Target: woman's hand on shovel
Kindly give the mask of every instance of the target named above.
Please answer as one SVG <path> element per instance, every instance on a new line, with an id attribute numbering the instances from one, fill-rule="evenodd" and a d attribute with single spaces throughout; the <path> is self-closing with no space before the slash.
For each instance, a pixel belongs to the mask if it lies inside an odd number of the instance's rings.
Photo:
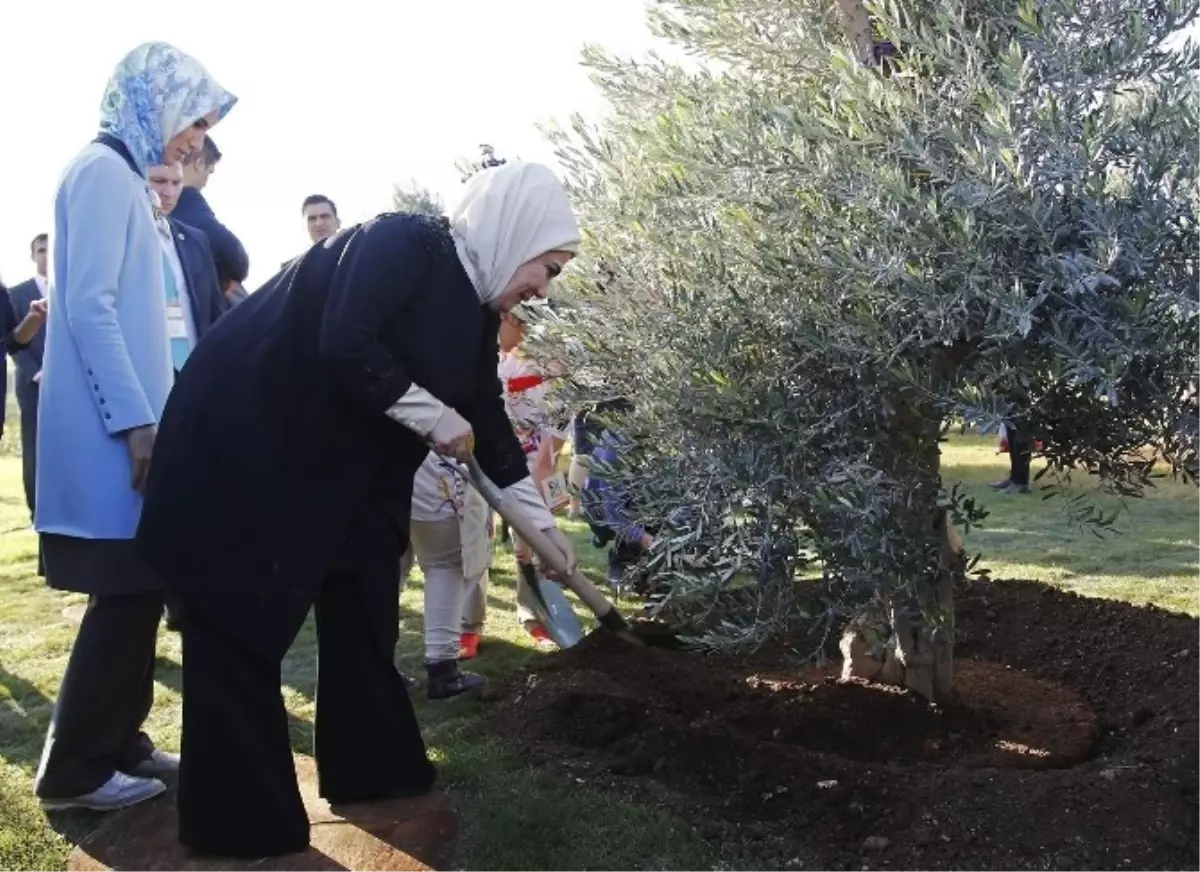
<path id="1" fill-rule="evenodd" d="M 475 438 L 471 425 L 453 409 L 446 405 L 440 418 L 428 434 L 427 439 L 439 454 L 451 457 L 464 463 L 474 452 Z"/>
<path id="2" fill-rule="evenodd" d="M 560 573 L 554 570 L 548 565 L 543 566 L 546 576 L 560 583 L 574 574 L 577 568 L 577 559 L 570 539 L 555 525 L 542 531 L 563 556 L 566 567 L 565 573 Z"/>

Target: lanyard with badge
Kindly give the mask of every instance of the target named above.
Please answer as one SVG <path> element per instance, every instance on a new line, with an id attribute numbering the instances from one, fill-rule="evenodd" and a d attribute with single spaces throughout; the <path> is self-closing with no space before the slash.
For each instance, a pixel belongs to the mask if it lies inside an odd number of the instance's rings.
<path id="1" fill-rule="evenodd" d="M 189 341 L 183 306 L 179 293 L 179 279 L 167 249 L 175 244 L 171 237 L 171 228 L 163 217 L 158 231 L 164 236 L 163 259 L 164 281 L 166 285 L 166 317 L 168 337 L 171 341 L 180 340 Z"/>
<path id="2" fill-rule="evenodd" d="M 167 313 L 167 326 L 169 341 L 174 345 L 178 344 L 186 349 L 190 346 L 185 317 L 179 292 L 179 283 L 172 264 L 164 248 L 163 257 L 164 280 L 168 288 Z M 145 178 L 133 158 L 127 146 L 117 137 L 102 131 L 93 141 L 109 148 L 122 158 L 132 172 L 144 182 Z M 152 201 L 157 201 L 157 196 L 147 183 L 147 191 L 151 196 Z M 166 232 L 168 244 L 173 245 L 168 224 Z M 178 370 L 181 360 L 176 360 L 175 365 Z M 186 359 L 186 350 L 181 356 Z"/>

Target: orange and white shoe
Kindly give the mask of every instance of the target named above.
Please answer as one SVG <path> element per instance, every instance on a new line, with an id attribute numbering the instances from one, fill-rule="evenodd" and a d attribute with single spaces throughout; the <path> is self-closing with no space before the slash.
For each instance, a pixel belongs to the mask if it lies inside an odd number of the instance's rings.
<path id="1" fill-rule="evenodd" d="M 526 630 L 533 639 L 540 650 L 555 650 L 559 647 L 541 623 L 531 623 L 526 626 Z"/>
<path id="2" fill-rule="evenodd" d="M 473 659 L 478 656 L 478 651 L 481 639 L 480 634 L 472 632 L 463 632 L 460 637 L 460 643 L 459 660 L 468 660 Z"/>

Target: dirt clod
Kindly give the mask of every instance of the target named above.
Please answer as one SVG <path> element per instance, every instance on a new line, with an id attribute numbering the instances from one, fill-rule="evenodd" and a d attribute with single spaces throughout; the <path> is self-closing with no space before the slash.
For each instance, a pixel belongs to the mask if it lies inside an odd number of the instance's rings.
<path id="1" fill-rule="evenodd" d="M 890 840 L 885 837 L 879 836 L 871 836 L 864 840 L 862 848 L 864 852 L 878 852 L 886 849 L 890 845 Z"/>

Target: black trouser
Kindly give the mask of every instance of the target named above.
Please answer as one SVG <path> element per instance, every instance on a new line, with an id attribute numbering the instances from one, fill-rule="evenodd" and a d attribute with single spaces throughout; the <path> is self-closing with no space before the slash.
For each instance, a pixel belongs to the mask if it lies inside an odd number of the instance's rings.
<path id="1" fill-rule="evenodd" d="M 165 616 L 168 629 L 177 630 L 182 626 L 181 614 L 182 610 L 178 598 L 173 594 L 168 594 L 165 599 Z"/>
<path id="2" fill-rule="evenodd" d="M 302 594 L 241 592 L 224 597 L 182 597 L 184 670 L 182 759 L 178 803 L 181 841 L 195 852 L 245 858 L 274 855 L 305 849 L 310 827 L 297 785 L 290 746 L 287 715 L 280 691 L 282 660 L 302 626 L 313 598 Z M 319 638 L 315 744 L 321 795 L 332 803 L 425 793 L 431 788 L 436 771 L 428 759 L 406 685 L 393 663 L 399 620 L 396 573 L 399 557 L 394 546 L 371 565 L 328 575 L 314 600 Z"/>
<path id="3" fill-rule="evenodd" d="M 27 505 L 32 519 L 35 513 L 36 497 L 36 454 L 37 432 L 37 385 L 32 394 L 32 400 L 21 404 L 21 433 L 23 482 Z"/>
<path id="4" fill-rule="evenodd" d="M 156 639 L 163 606 L 162 592 L 91 596 L 73 647 L 50 724 L 36 786 L 39 798 L 64 799 L 86 794 L 102 786 L 117 770 L 128 771 L 147 758 L 154 747 L 141 729 L 152 705 Z"/>
<path id="5" fill-rule="evenodd" d="M 1010 458 L 1010 480 L 1012 484 L 1028 487 L 1030 481 L 1030 468 L 1034 442 L 1027 428 L 1009 422 L 1006 426 L 1008 438 Z"/>

